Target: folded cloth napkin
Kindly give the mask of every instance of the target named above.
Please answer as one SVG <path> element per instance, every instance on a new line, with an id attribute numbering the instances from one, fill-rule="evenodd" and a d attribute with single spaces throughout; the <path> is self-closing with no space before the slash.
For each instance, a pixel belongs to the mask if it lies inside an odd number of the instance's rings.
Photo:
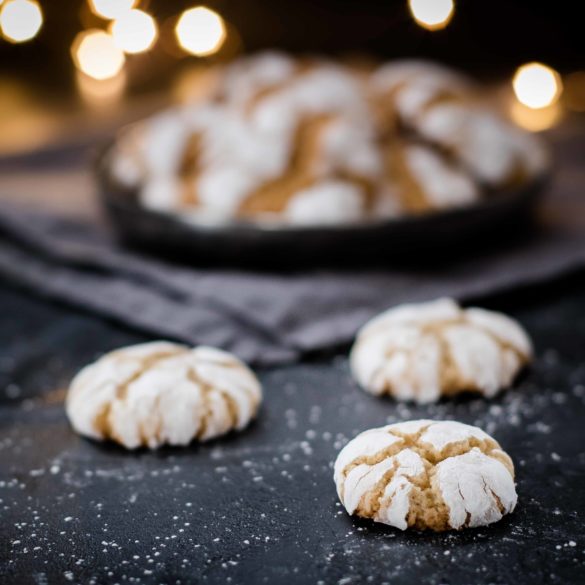
<path id="1" fill-rule="evenodd" d="M 481 254 L 429 267 L 315 271 L 287 274 L 275 274 L 182 267 L 121 248 L 98 218 L 72 219 L 53 211 L 32 212 L 5 205 L 0 207 L 0 275 L 40 293 L 147 331 L 154 336 L 223 347 L 256 364 L 269 365 L 294 361 L 307 353 L 349 343 L 362 323 L 377 313 L 398 303 L 428 300 L 447 295 L 466 301 L 534 282 L 543 281 L 585 265 L 585 169 L 582 164 L 585 130 L 576 117 L 549 136 L 558 165 L 554 184 L 541 216 L 547 229 L 505 245 L 498 245 L 498 233 Z M 83 149 L 76 148 L 56 156 L 30 156 L 16 166 L 26 172 L 27 180 L 44 186 L 43 170 L 56 168 L 69 177 L 76 162 L 84 164 Z M 43 188 L 42 205 L 61 197 L 68 187 Z M 7 160 L 0 170 L 15 170 L 15 161 Z M 84 194 L 76 193 L 76 200 Z"/>
<path id="2" fill-rule="evenodd" d="M 285 274 L 206 269 L 179 266 L 120 247 L 106 229 L 98 223 L 12 208 L 0 209 L 0 274 L 35 291 L 144 330 L 156 336 L 175 339 L 194 344 L 207 344 L 231 350 L 245 360 L 260 365 L 273 365 L 294 361 L 306 353 L 348 343 L 362 324 L 377 313 L 398 303 L 427 300 L 445 295 L 464 300 L 477 298 L 506 289 L 556 276 L 585 264 L 585 230 L 559 225 L 512 244 L 504 249 L 497 247 L 481 255 L 440 267 L 309 272 Z"/>

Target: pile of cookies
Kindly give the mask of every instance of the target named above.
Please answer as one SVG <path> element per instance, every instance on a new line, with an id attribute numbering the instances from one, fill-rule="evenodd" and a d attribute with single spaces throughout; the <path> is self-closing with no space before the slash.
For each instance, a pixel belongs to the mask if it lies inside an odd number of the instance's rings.
<path id="1" fill-rule="evenodd" d="M 364 431 L 347 444 L 338 455 L 334 465 L 334 478 L 339 498 L 349 514 L 354 514 L 402 529 L 413 528 L 440 531 L 491 524 L 514 510 L 517 501 L 512 460 L 494 439 L 480 429 L 454 421 L 413 420 Z M 245 427 L 257 415 L 262 397 L 261 383 L 247 366 L 231 354 L 209 347 L 190 348 L 170 342 L 154 342 L 115 350 L 82 370 L 71 383 L 66 402 L 67 414 L 75 431 L 96 440 L 112 440 L 129 449 L 166 445 L 186 445 L 195 440 L 205 441 Z M 477 308 L 463 309 L 449 298 L 393 308 L 370 321 L 359 332 L 349 360 L 355 380 L 369 393 L 391 395 L 396 399 L 428 403 L 466 391 L 477 392 L 489 397 L 511 384 L 520 370 L 532 357 L 531 341 L 519 324 L 502 314 Z"/>
<path id="2" fill-rule="evenodd" d="M 468 205 L 529 181 L 547 170 L 547 155 L 539 140 L 507 122 L 483 102 L 478 88 L 462 75 L 430 62 L 398 61 L 371 68 L 359 68 L 319 59 L 298 59 L 276 52 L 241 59 L 215 72 L 205 98 L 194 105 L 173 108 L 126 130 L 118 139 L 109 159 L 110 174 L 117 184 L 138 194 L 140 203 L 150 209 L 174 214 L 182 219 L 198 223 L 224 224 L 235 220 L 272 225 L 292 224 L 297 225 L 342 224 L 429 212 Z"/>

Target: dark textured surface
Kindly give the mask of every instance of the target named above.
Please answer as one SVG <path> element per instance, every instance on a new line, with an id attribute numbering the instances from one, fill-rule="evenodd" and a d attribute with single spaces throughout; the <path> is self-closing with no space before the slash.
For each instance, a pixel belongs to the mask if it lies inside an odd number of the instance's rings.
<path id="1" fill-rule="evenodd" d="M 405 406 L 365 395 L 351 384 L 344 356 L 260 372 L 265 389 L 265 402 L 258 421 L 247 431 L 210 444 L 182 449 L 132 453 L 80 439 L 70 431 L 62 408 L 63 389 L 78 367 L 112 347 L 147 339 L 87 315 L 27 297 L 15 289 L 0 287 L 0 583 L 8 583 L 327 583 L 409 583 L 464 584 L 583 583 L 585 579 L 585 536 L 582 531 L 585 499 L 585 310 L 585 278 L 580 277 L 537 294 L 532 291 L 493 301 L 487 305 L 509 311 L 523 322 L 535 339 L 538 360 L 516 388 L 488 402 L 476 397 L 427 407 Z M 337 503 L 330 466 L 341 446 L 360 430 L 392 421 L 421 417 L 452 418 L 481 426 L 499 440 L 516 462 L 519 504 L 514 514 L 491 527 L 439 535 L 399 531 L 348 517 Z"/>

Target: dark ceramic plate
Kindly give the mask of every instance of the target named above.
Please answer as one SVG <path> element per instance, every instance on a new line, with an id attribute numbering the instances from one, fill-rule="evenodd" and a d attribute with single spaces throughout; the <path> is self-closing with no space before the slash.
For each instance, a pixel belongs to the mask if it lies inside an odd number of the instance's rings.
<path id="1" fill-rule="evenodd" d="M 236 222 L 223 226 L 199 225 L 185 222 L 172 215 L 149 210 L 140 205 L 135 192 L 119 186 L 109 173 L 107 162 L 111 145 L 103 150 L 97 160 L 96 170 L 101 201 L 119 238 L 128 245 L 193 264 L 225 264 L 235 266 L 252 265 L 273 267 L 308 266 L 339 264 L 369 264 L 414 262 L 450 253 L 467 252 L 487 242 L 496 243 L 526 226 L 549 179 L 549 172 L 518 189 L 498 192 L 474 205 L 441 212 L 338 226 L 287 226 L 271 228 L 252 223 Z"/>

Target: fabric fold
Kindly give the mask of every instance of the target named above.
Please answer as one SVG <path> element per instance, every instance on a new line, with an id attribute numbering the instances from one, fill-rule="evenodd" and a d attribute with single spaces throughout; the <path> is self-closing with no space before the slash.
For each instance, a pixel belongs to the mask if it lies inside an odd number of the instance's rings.
<path id="1" fill-rule="evenodd" d="M 481 256 L 434 268 L 309 271 L 303 273 L 277 274 L 179 266 L 120 247 L 106 229 L 98 223 L 38 212 L 7 208 L 0 211 L 0 275 L 37 292 L 127 324 L 152 334 L 195 344 L 210 344 L 232 351 L 248 362 L 268 366 L 297 360 L 304 354 L 349 343 L 360 326 L 377 313 L 398 303 L 429 300 L 441 296 L 452 296 L 463 302 L 522 285 L 551 278 L 585 265 L 585 235 L 579 230 L 548 230 L 504 248 L 486 252 Z"/>

